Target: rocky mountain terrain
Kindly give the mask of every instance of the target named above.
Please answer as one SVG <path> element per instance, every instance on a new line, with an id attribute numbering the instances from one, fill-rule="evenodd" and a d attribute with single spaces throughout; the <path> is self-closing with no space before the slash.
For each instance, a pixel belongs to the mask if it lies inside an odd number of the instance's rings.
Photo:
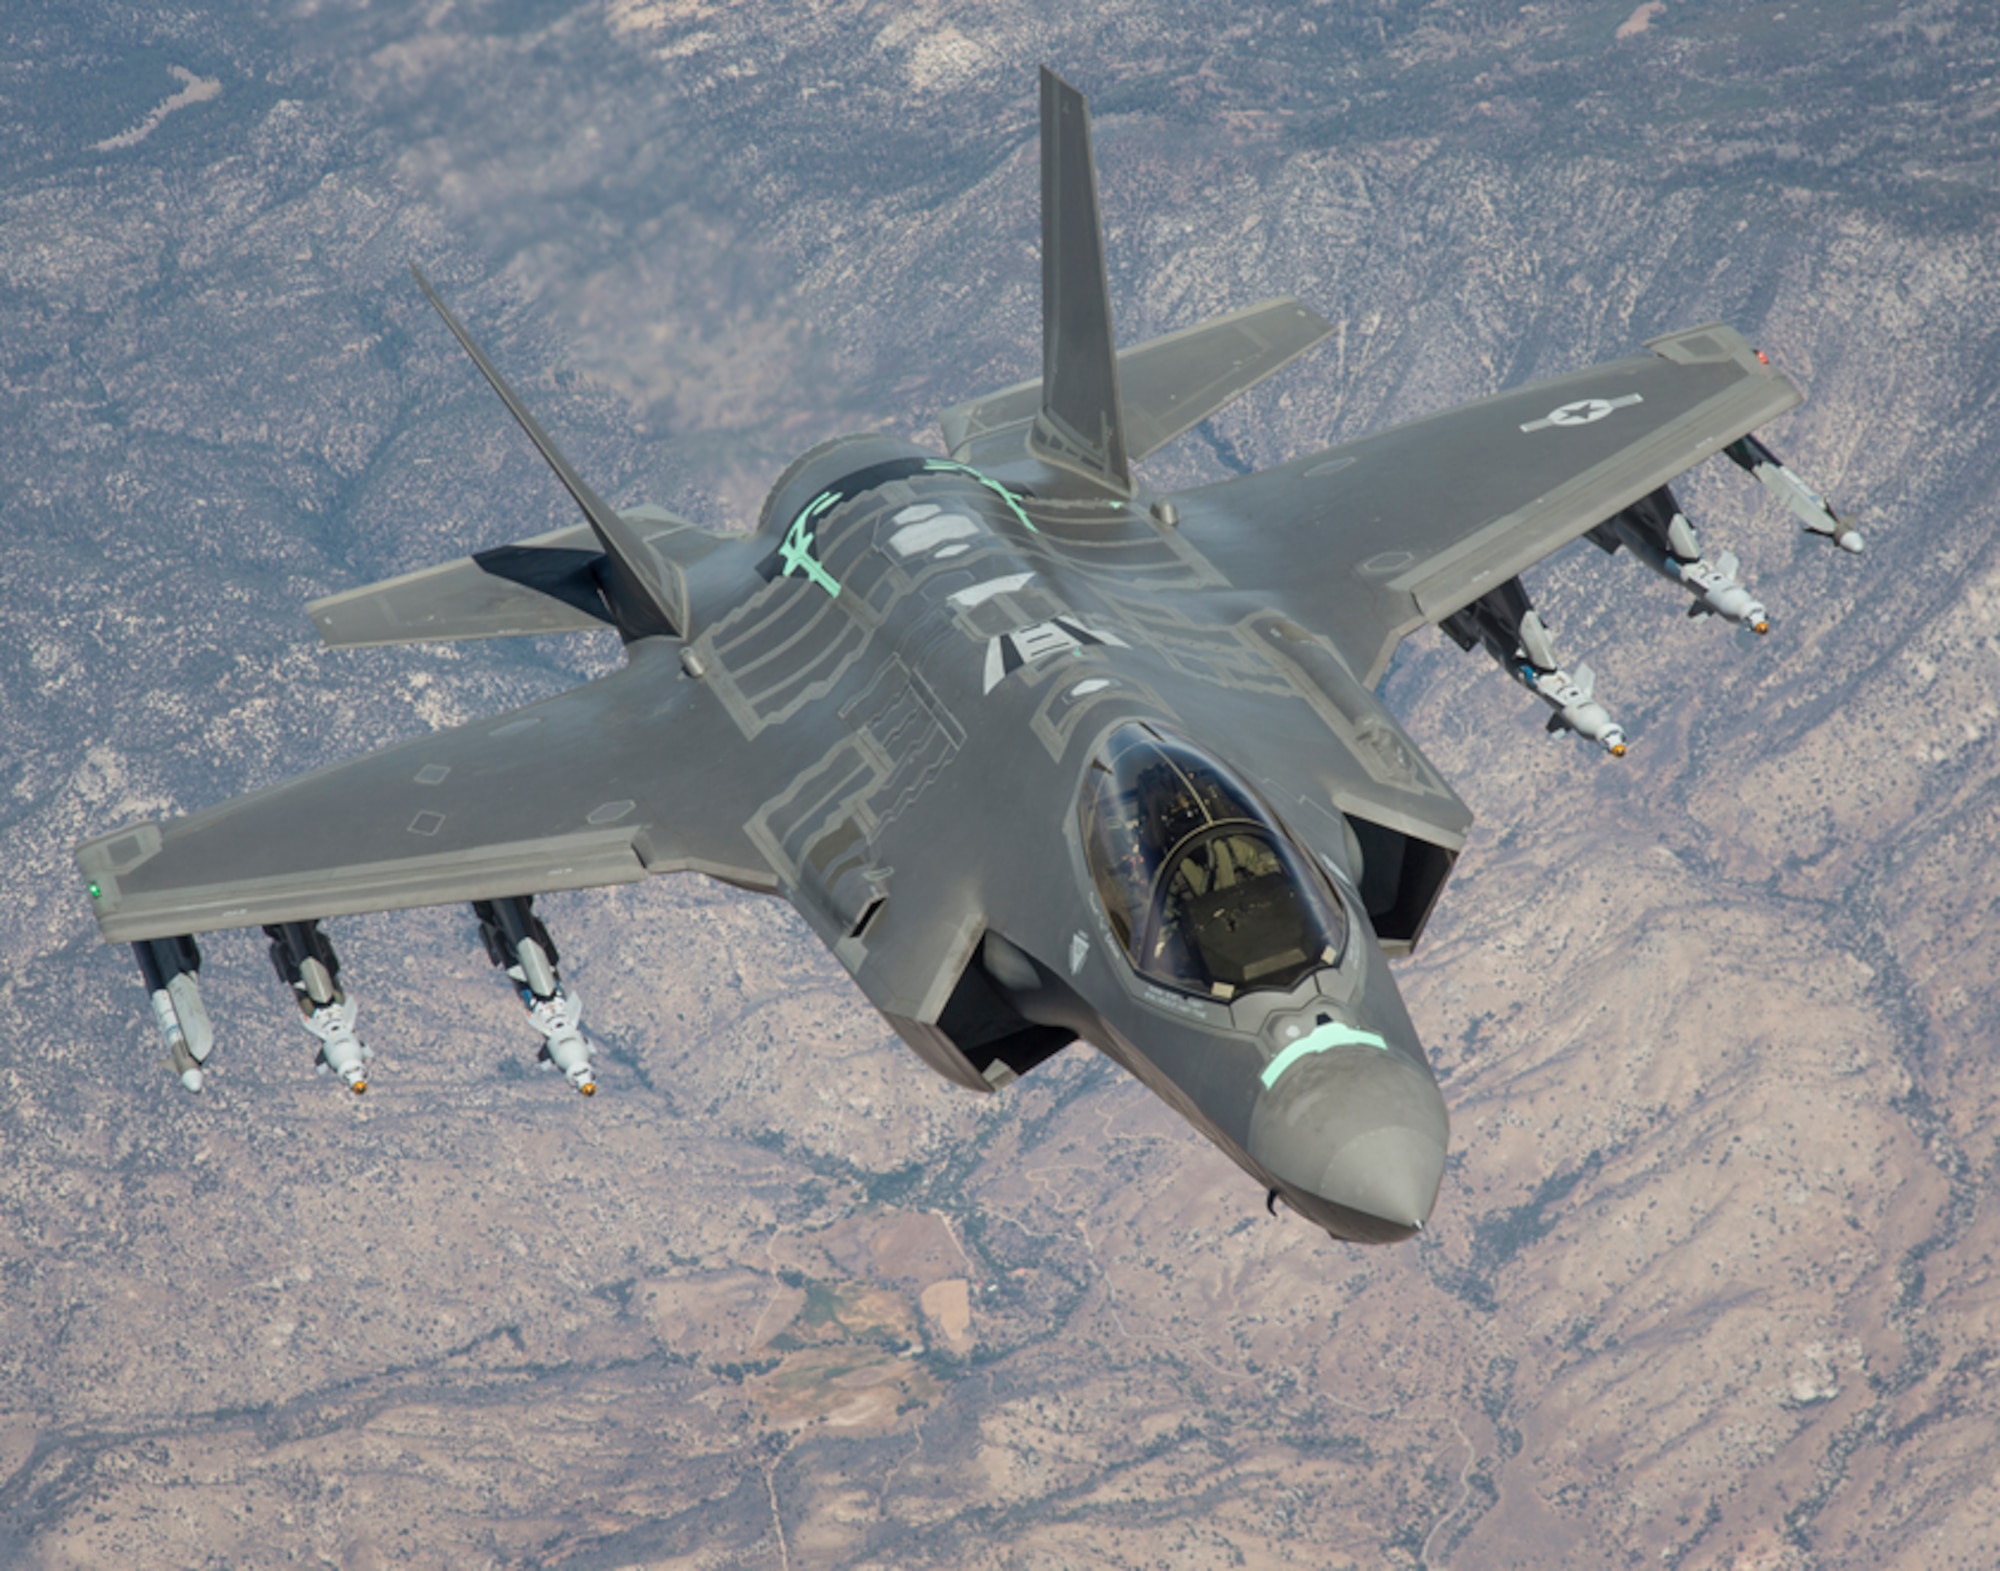
<path id="1" fill-rule="evenodd" d="M 2000 861 L 2000 343 L 2000 20 L 1976 0 L 1351 0 L 1216 6 L 541 0 L 114 6 L 13 0 L 0 9 L 0 896 L 0 1563 L 25 1566 L 817 1566 L 1989 1567 L 2000 1528 L 2000 1280 Z M 1269 295 L 1298 292 L 1338 326 L 1316 355 L 1149 463 L 1156 484 L 1216 479 L 1722 317 L 1758 341 L 1810 399 L 1764 435 L 1868 532 L 1866 556 L 1841 558 L 1719 461 L 1680 487 L 1711 547 L 1733 546 L 1775 618 L 1763 641 L 1700 622 L 1632 563 L 1577 546 L 1530 577 L 1565 652 L 1591 662 L 1634 747 L 1620 762 L 1541 736 L 1534 702 L 1434 634 L 1409 643 L 1384 689 L 1480 820 L 1404 985 L 1452 1107 L 1456 1155 L 1422 1244 L 1363 1251 L 1270 1217 L 1237 1172 L 1153 1098 L 1079 1047 L 992 1099 L 954 1092 L 901 1048 L 785 906 L 687 880 L 543 903 L 606 1056 L 593 1102 L 530 1070 L 533 1045 L 461 911 L 342 920 L 335 931 L 379 1061 L 366 1099 L 319 1078 L 254 936 L 205 943 L 218 1066 L 198 1100 L 166 1074 L 128 955 L 99 943 L 68 855 L 79 838 L 556 691 L 617 662 L 605 639 L 338 653 L 317 647 L 302 600 L 569 522 L 567 504 L 407 280 L 418 258 L 605 495 L 744 528 L 783 463 L 821 436 L 871 426 L 934 439 L 937 409 L 1035 371 L 1039 348 L 1033 68 L 1049 61 L 1092 95 L 1119 330 L 1127 343 Z"/>

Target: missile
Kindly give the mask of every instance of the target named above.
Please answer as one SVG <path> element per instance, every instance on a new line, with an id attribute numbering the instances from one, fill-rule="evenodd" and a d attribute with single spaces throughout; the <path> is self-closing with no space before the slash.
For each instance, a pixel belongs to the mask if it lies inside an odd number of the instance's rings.
<path id="1" fill-rule="evenodd" d="M 1864 549 L 1864 540 L 1848 520 L 1835 512 L 1825 498 L 1753 436 L 1747 435 L 1728 445 L 1723 451 L 1740 467 L 1750 473 L 1798 517 L 1808 531 L 1828 537 L 1843 550 L 1859 555 Z"/>
<path id="2" fill-rule="evenodd" d="M 1767 610 L 1740 579 L 1738 560 L 1733 552 L 1725 551 L 1712 565 L 1704 559 L 1680 565 L 1680 580 L 1697 593 L 1687 612 L 1690 617 L 1713 615 L 1737 625 L 1745 626 L 1760 637 L 1768 633 L 1770 624 Z"/>
<path id="3" fill-rule="evenodd" d="M 536 997 L 524 985 L 521 990 L 531 1020 L 544 1039 L 537 1059 L 545 1066 L 562 1072 L 568 1081 L 584 1096 L 594 1095 L 596 1089 L 588 1039 L 581 1030 L 579 1008 L 573 996 L 560 988 L 547 998 Z"/>
<path id="4" fill-rule="evenodd" d="M 1595 676 L 1587 665 L 1578 667 L 1574 675 L 1562 667 L 1549 633 L 1517 577 L 1503 584 L 1443 619 L 1438 625 L 1466 651 L 1481 646 L 1514 679 L 1549 705 L 1553 712 L 1544 728 L 1552 735 L 1568 730 L 1591 741 L 1616 758 L 1626 755 L 1626 734 L 1595 696 Z"/>
<path id="5" fill-rule="evenodd" d="M 1614 757 L 1623 757 L 1627 750 L 1625 732 L 1594 697 L 1595 676 L 1588 664 L 1579 666 L 1573 676 L 1559 667 L 1551 671 L 1530 673 L 1525 669 L 1519 674 L 1522 680 L 1554 709 L 1544 728 L 1553 735 L 1567 730 L 1595 743 Z"/>
<path id="6" fill-rule="evenodd" d="M 365 1063 L 373 1057 L 373 1051 L 360 1041 L 354 1030 L 357 1009 L 353 1000 L 344 996 L 315 1006 L 302 996 L 300 1007 L 306 1030 L 321 1043 L 314 1066 L 321 1071 L 337 1073 L 352 1092 L 362 1095 L 367 1089 Z"/>
<path id="7" fill-rule="evenodd" d="M 1694 595 L 1688 616 L 1717 616 L 1761 635 L 1768 632 L 1769 620 L 1764 606 L 1740 579 L 1738 558 L 1727 550 L 1713 562 L 1702 554 L 1699 538 L 1669 488 L 1664 485 L 1589 532 L 1591 539 L 1610 554 L 1627 547 L 1658 576 L 1685 587 Z"/>
<path id="8" fill-rule="evenodd" d="M 560 1071 L 574 1088 L 587 1097 L 596 1091 L 590 1040 L 581 1027 L 579 1004 L 561 983 L 555 942 L 532 909 L 532 895 L 475 902 L 473 908 L 490 961 L 509 978 L 534 1027 L 543 1040 L 537 1059 L 544 1067 Z"/>
<path id="9" fill-rule="evenodd" d="M 1550 636 L 1538 613 L 1530 608 L 1518 619 L 1517 634 L 1519 648 L 1529 658 L 1517 661 L 1512 668 L 1516 678 L 1555 710 L 1545 728 L 1552 735 L 1566 730 L 1594 742 L 1615 758 L 1626 755 L 1626 734 L 1594 696 L 1595 676 L 1589 665 L 1580 665 L 1573 676 L 1561 667 Z"/>
<path id="10" fill-rule="evenodd" d="M 148 990 L 152 1016 L 167 1043 L 173 1067 L 183 1087 L 197 1093 L 204 1087 L 204 1066 L 212 1049 L 212 1031 L 196 978 L 202 961 L 199 950 L 191 935 L 138 941 L 131 946 Z"/>
<path id="11" fill-rule="evenodd" d="M 306 1030 L 319 1044 L 314 1066 L 322 1073 L 336 1073 L 353 1093 L 362 1095 L 367 1089 L 365 1064 L 374 1054 L 355 1034 L 357 1007 L 336 982 L 341 965 L 329 939 L 316 921 L 267 925 L 264 930 L 271 940 L 270 954 L 276 973 L 296 998 Z"/>

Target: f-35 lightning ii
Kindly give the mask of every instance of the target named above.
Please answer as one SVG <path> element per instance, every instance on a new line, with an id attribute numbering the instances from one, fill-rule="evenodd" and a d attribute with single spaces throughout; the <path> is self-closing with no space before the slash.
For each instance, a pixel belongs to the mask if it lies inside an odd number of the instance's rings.
<path id="1" fill-rule="evenodd" d="M 1114 346 L 1085 99 L 1048 70 L 1040 75 L 1043 375 L 944 412 L 944 454 L 876 434 L 817 445 L 776 480 L 754 534 L 716 534 L 655 508 L 614 509 L 576 472 L 420 273 L 418 283 L 583 513 L 582 524 L 312 603 L 309 614 L 333 647 L 614 629 L 626 645 L 621 669 L 549 701 L 413 740 L 183 818 L 137 824 L 87 842 L 76 854 L 104 938 L 131 944 L 181 1080 L 198 1090 L 212 1049 L 194 934 L 257 925 L 327 1069 L 362 1092 L 368 1057 L 323 919 L 391 908 L 467 903 L 556 1068 L 582 1093 L 595 1089 L 590 1044 L 533 895 L 688 871 L 789 900 L 917 1057 L 957 1084 L 990 1095 L 1081 1038 L 1148 1086 L 1286 1206 L 1342 1239 L 1380 1243 L 1412 1237 L 1431 1215 L 1446 1157 L 1446 1106 L 1385 961 L 1411 952 L 1463 846 L 1471 814 L 1374 693 L 1399 640 L 1427 624 L 1484 650 L 1549 707 L 1548 723 L 1619 755 L 1627 745 L 1587 667 L 1565 668 L 1518 575 L 1580 535 L 1634 554 L 1691 595 L 1689 610 L 1764 630 L 1767 617 L 1726 556 L 1711 562 L 1667 485 L 1690 466 L 1723 452 L 1838 546 L 1861 549 L 1853 528 L 1751 434 L 1802 397 L 1739 333 L 1711 324 L 1651 340 L 1644 352 L 1455 408 L 1254 474 L 1167 495 L 1149 489 L 1131 467 L 1309 349 L 1330 327 L 1296 299 L 1269 300 L 1122 352 Z"/>

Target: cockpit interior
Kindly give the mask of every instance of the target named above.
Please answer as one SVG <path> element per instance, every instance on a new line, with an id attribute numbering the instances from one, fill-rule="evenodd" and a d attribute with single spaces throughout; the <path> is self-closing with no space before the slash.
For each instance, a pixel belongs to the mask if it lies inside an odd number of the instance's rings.
<path id="1" fill-rule="evenodd" d="M 1289 990 L 1311 971 L 1340 962 L 1347 941 L 1348 919 L 1341 897 L 1250 788 L 1211 756 L 1148 725 L 1133 722 L 1115 730 L 1087 769 L 1080 802 L 1080 828 L 1090 875 L 1111 927 L 1139 975 L 1174 989 L 1224 1000 L 1259 989 Z"/>

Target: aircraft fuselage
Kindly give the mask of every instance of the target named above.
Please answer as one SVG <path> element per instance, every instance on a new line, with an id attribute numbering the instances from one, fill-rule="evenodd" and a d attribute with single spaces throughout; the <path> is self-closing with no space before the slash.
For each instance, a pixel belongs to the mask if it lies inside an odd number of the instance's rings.
<path id="1" fill-rule="evenodd" d="M 1075 1035 L 1104 1050 L 1184 1115 L 1266 1187 L 1339 1236 L 1381 1241 L 1409 1235 L 1428 1213 L 1443 1166 L 1446 1113 L 1362 901 L 1357 839 L 1337 803 L 1340 782 L 1370 779 L 1368 765 L 1320 712 L 1345 700 L 1359 722 L 1389 723 L 1350 675 L 1330 694 L 1301 679 L 1302 630 L 1279 633 L 1182 538 L 1135 503 L 1044 496 L 898 442 L 857 437 L 817 450 L 778 483 L 755 536 L 719 544 L 706 536 L 686 568 L 693 636 L 670 679 L 697 681 L 730 713 L 747 747 L 785 750 L 774 766 L 797 783 L 752 816 L 749 832 L 798 908 L 891 1022 L 934 1068 L 980 1091 L 1002 1085 Z M 1108 736 L 1146 726 L 1212 757 L 1295 846 L 1342 915 L 1345 941 L 1271 983 L 1175 985 L 1141 974 L 1094 888 L 1081 839 L 1080 787 Z M 839 715 L 839 735 L 789 722 L 806 713 Z M 1398 731 L 1407 776 L 1436 778 Z"/>

